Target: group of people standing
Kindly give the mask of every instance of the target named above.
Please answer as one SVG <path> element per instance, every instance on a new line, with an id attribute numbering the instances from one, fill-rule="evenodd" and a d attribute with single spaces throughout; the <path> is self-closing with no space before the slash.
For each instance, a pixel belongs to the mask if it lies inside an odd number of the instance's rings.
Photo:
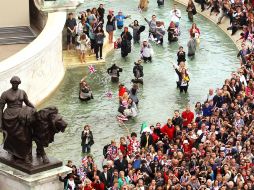
<path id="1" fill-rule="evenodd" d="M 96 55 L 96 59 L 99 60 L 99 59 L 103 59 L 103 55 L 102 54 L 103 50 L 104 39 L 106 36 L 103 27 L 104 23 L 104 19 L 105 9 L 103 8 L 103 4 L 100 4 L 98 8 L 87 9 L 86 11 L 81 12 L 80 16 L 78 18 L 78 23 L 74 17 L 73 13 L 69 13 L 66 21 L 67 37 L 67 50 L 76 49 L 80 55 L 80 59 L 81 63 L 85 63 L 86 61 L 87 51 L 89 55 L 94 53 Z"/>
<path id="2" fill-rule="evenodd" d="M 126 137 L 122 136 L 117 143 L 114 139 L 102 149 L 105 160 L 101 171 L 90 156 L 85 157 L 79 169 L 72 165 L 73 171 L 65 180 L 61 178 L 66 184 L 76 188 L 69 188 L 72 190 L 76 189 L 89 190 L 103 190 L 107 189 L 118 190 L 190 190 L 254 190 L 254 124 L 253 120 L 254 116 L 254 51 L 243 42 L 242 47 L 238 54 L 242 66 L 228 78 L 226 79 L 221 87 L 215 90 L 211 88 L 205 97 L 203 103 L 197 102 L 192 110 L 189 105 L 181 112 L 175 109 L 173 117 L 169 118 L 163 125 L 158 121 L 155 125 L 142 122 L 139 139 L 137 133 L 133 132 Z M 179 77 L 177 84 L 181 92 L 186 92 L 188 88 L 189 77 L 186 59 L 186 53 L 181 45 L 177 54 L 177 62 L 174 67 Z M 188 51 L 187 56 L 194 56 L 200 31 L 194 23 L 189 31 L 191 39 L 188 43 Z M 133 92 L 121 84 L 119 87 L 119 98 L 122 104 L 131 105 L 130 97 L 132 97 L 136 87 L 133 86 Z M 86 137 L 87 126 L 82 133 L 82 142 L 86 142 L 84 147 L 87 151 L 87 145 L 88 141 Z M 207 2 L 212 6 L 213 11 L 217 9 L 216 0 Z M 154 27 L 157 23 L 153 21 L 149 26 L 149 31 L 153 36 L 154 32 L 150 27 Z M 173 25 L 180 26 L 176 21 L 179 16 L 178 12 Z M 138 99 L 132 98 L 133 102 L 138 105 Z M 120 68 L 114 73 L 119 76 Z M 239 1 L 235 0 L 233 4 L 241 4 Z M 205 2 L 200 1 L 203 10 Z M 187 10 L 188 16 L 191 9 L 191 5 Z M 245 7 L 249 5 L 247 1 Z M 248 41 L 243 38 L 244 42 Z M 135 65 L 139 65 L 138 61 Z"/>

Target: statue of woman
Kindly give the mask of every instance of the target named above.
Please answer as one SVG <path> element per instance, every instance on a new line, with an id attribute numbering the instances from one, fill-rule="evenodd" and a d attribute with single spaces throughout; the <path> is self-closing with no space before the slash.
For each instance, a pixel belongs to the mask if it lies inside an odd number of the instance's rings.
<path id="1" fill-rule="evenodd" d="M 9 153 L 15 157 L 22 159 L 26 161 L 30 160 L 32 149 L 31 129 L 30 129 L 23 123 L 21 123 L 20 117 L 26 117 L 28 120 L 30 114 L 35 111 L 33 104 L 29 101 L 26 92 L 23 90 L 17 88 L 21 82 L 20 78 L 16 76 L 11 78 L 10 83 L 12 84 L 12 88 L 2 93 L 0 100 L 0 127 L 3 131 L 4 137 L 4 144 L 3 148 Z M 26 108 L 22 107 L 24 102 L 28 107 Z M 5 110 L 3 109 L 7 103 L 7 107 Z"/>

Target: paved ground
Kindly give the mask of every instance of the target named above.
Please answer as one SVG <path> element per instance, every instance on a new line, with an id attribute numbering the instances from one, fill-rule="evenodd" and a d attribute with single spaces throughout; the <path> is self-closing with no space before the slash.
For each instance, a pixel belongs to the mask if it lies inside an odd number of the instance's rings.
<path id="1" fill-rule="evenodd" d="M 12 55 L 16 53 L 28 45 L 29 44 L 15 44 L 13 45 L 1 45 L 0 48 L 0 61 L 2 61 Z"/>

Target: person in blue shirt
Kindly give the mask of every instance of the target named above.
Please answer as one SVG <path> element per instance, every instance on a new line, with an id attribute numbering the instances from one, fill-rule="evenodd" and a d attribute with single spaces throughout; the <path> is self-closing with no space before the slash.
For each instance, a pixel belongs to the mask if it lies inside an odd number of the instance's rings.
<path id="1" fill-rule="evenodd" d="M 122 29 L 124 25 L 124 19 L 128 18 L 131 16 L 129 15 L 125 16 L 123 15 L 121 10 L 117 13 L 119 14 L 115 16 L 117 23 L 117 27 L 118 29 Z"/>

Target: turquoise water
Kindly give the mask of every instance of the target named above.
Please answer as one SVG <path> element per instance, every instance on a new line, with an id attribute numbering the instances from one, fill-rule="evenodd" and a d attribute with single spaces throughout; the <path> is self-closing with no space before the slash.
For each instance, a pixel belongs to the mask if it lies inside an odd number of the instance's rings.
<path id="1" fill-rule="evenodd" d="M 95 65 L 96 73 L 89 74 L 88 67 L 84 67 L 67 70 L 65 77 L 60 86 L 50 98 L 39 107 L 53 105 L 57 106 L 69 125 L 64 134 L 60 134 L 56 135 L 55 141 L 47 150 L 48 154 L 64 161 L 71 159 L 76 163 L 80 163 L 81 155 L 80 137 L 84 124 L 90 124 L 94 135 L 95 143 L 91 150 L 98 164 L 102 156 L 102 149 L 104 145 L 109 143 L 112 138 L 118 141 L 119 137 L 128 134 L 128 130 L 139 132 L 141 122 L 146 121 L 150 124 L 154 124 L 157 122 L 165 123 L 168 117 L 172 117 L 172 113 L 176 109 L 182 110 L 187 103 L 192 105 L 199 101 L 203 101 L 208 91 L 209 87 L 221 87 L 225 78 L 229 76 L 232 71 L 236 70 L 238 63 L 236 56 L 237 50 L 231 40 L 215 25 L 200 15 L 196 15 L 194 19 L 201 31 L 201 42 L 199 46 L 194 60 L 187 60 L 191 79 L 189 89 L 187 94 L 180 94 L 176 87 L 176 76 L 172 65 L 176 60 L 176 55 L 179 44 L 184 46 L 187 49 L 186 45 L 189 38 L 189 30 L 191 24 L 188 20 L 185 7 L 181 5 L 176 6 L 182 11 L 181 30 L 181 35 L 178 43 L 168 44 L 166 35 L 163 47 L 152 44 L 155 53 L 152 63 L 144 64 L 144 86 L 140 86 L 139 95 L 140 102 L 139 107 L 139 115 L 133 120 L 128 121 L 125 126 L 119 126 L 116 118 L 118 106 L 118 101 L 117 97 L 118 89 L 116 84 L 112 84 L 106 70 L 111 64 L 115 63 L 124 69 L 119 79 L 128 87 L 131 87 L 132 72 L 133 64 L 139 57 L 140 46 L 136 45 L 132 48 L 132 52 L 126 59 L 122 59 L 119 50 L 114 51 L 107 57 L 105 65 Z M 174 3 L 166 0 L 164 8 L 157 8 L 156 1 L 150 2 L 148 11 L 141 14 L 137 10 L 138 1 L 116 0 L 111 0 L 110 5 L 106 5 L 106 9 L 113 8 L 117 11 L 120 9 L 125 13 L 131 15 L 131 19 L 124 20 L 127 25 L 136 19 L 142 24 L 146 26 L 143 17 L 151 18 L 151 14 L 156 14 L 158 19 L 164 21 L 167 27 L 169 23 L 169 13 Z M 94 99 L 88 103 L 80 102 L 78 95 L 79 88 L 78 83 L 83 76 L 87 76 L 87 81 L 93 89 Z M 79 11 L 88 7 L 93 7 L 92 3 L 98 6 L 98 2 L 93 2 L 83 8 L 81 7 Z M 105 94 L 110 91 L 114 94 L 112 99 L 106 97 Z M 141 38 L 143 39 L 147 38 L 147 32 L 143 32 Z M 122 31 L 117 31 L 115 36 L 116 38 Z"/>

